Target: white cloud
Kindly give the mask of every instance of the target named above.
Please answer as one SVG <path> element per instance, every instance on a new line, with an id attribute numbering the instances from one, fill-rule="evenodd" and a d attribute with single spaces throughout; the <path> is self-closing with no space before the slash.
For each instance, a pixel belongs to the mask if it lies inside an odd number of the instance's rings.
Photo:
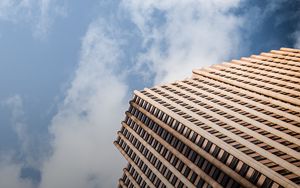
<path id="1" fill-rule="evenodd" d="M 10 97 L 3 101 L 2 100 L 2 105 L 6 106 L 10 110 L 11 114 L 11 125 L 13 130 L 16 134 L 18 138 L 18 143 L 20 143 L 21 149 L 22 154 L 28 158 L 29 161 L 30 153 L 30 148 L 31 144 L 30 143 L 30 139 L 28 135 L 28 128 L 25 122 L 25 116 L 24 112 L 23 101 L 20 95 L 15 95 Z M 30 160 L 29 163 L 33 163 L 33 160 Z"/>
<path id="2" fill-rule="evenodd" d="M 281 14 L 276 13 L 283 10 L 279 10 L 286 4 L 289 6 L 287 7 L 295 6 L 299 5 L 299 1 L 297 2 L 296 0 L 295 2 L 286 0 L 280 0 L 276 1 L 268 0 L 267 2 L 266 9 L 264 10 L 261 9 L 258 13 L 262 18 L 274 16 L 275 13 L 276 15 L 276 24 L 279 25 L 285 22 L 291 22 L 291 20 L 296 20 L 299 22 L 292 23 L 296 25 L 296 29 L 295 30 L 289 37 L 293 39 L 294 45 L 295 46 L 281 46 L 284 47 L 292 47 L 300 49 L 300 22 L 298 18 L 299 18 L 300 14 L 300 9 L 290 11 L 291 14 Z M 284 10 L 287 11 L 288 13 L 288 10 Z"/>
<path id="3" fill-rule="evenodd" d="M 300 31 L 297 31 L 297 33 L 296 31 L 294 35 L 296 40 L 294 47 L 300 49 Z"/>
<path id="4" fill-rule="evenodd" d="M 42 177 L 41 188 L 64 187 L 80 188 L 85 187 L 115 187 L 124 167 L 124 162 L 119 154 L 112 144 L 120 125 L 125 110 L 128 106 L 127 99 L 127 86 L 125 81 L 124 72 L 119 72 L 121 64 L 122 52 L 120 48 L 120 41 L 110 35 L 115 27 L 109 28 L 107 23 L 96 21 L 91 24 L 82 42 L 81 60 L 65 99 L 57 114 L 54 118 L 51 127 L 51 131 L 54 135 L 53 146 L 53 154 L 45 164 L 42 170 Z M 151 61 L 150 67 L 156 74 L 155 82 L 163 82 L 178 79 L 191 75 L 191 69 L 208 64 L 215 63 L 231 55 L 237 48 L 239 44 L 238 30 L 240 25 L 240 20 L 227 11 L 232 8 L 238 6 L 239 1 L 202 1 L 200 5 L 197 1 L 176 1 L 127 1 L 123 1 L 123 7 L 131 13 L 132 20 L 140 30 L 146 46 L 150 44 L 149 50 L 141 56 L 143 58 L 138 66 L 143 66 L 143 60 Z M 152 15 L 158 10 L 164 14 L 166 22 L 156 24 Z"/>
<path id="5" fill-rule="evenodd" d="M 294 48 L 300 49 L 300 21 L 298 24 L 298 30 L 294 32 L 292 36 L 295 41 Z"/>
<path id="6" fill-rule="evenodd" d="M 53 23 L 55 18 L 63 16 L 66 16 L 67 12 L 65 7 L 63 4 L 64 1 L 52 0 L 0 0 L 0 21 L 12 22 L 16 24 L 20 23 L 24 23 L 29 24 L 32 28 L 33 32 L 33 36 L 37 38 L 42 39 L 47 36 L 50 28 Z"/>
<path id="7" fill-rule="evenodd" d="M 140 67 L 145 66 L 144 62 L 148 62 L 153 71 L 156 75 L 155 79 L 155 83 L 172 81 L 190 76 L 192 69 L 217 63 L 237 53 L 240 46 L 240 34 L 239 30 L 243 20 L 229 11 L 239 6 L 240 0 L 220 1 L 222 0 L 206 1 L 203 0 L 199 1 L 195 0 L 181 1 L 152 1 L 150 0 L 142 1 L 127 0 L 123 2 L 123 7 L 128 10 L 134 23 L 139 27 L 144 38 L 145 44 L 151 47 L 141 56 Z M 158 24 L 152 23 L 158 11 L 165 20 L 163 23 Z"/>
<path id="8" fill-rule="evenodd" d="M 22 134 L 23 133 L 25 128 L 24 119 L 24 114 L 23 103 L 22 99 L 20 95 L 15 95 L 13 96 L 12 96 L 3 101 L 2 100 L 2 105 L 3 105 L 9 108 L 11 112 L 11 119 L 13 127 L 18 136 L 21 138 L 23 137 Z"/>
<path id="9" fill-rule="evenodd" d="M 7 151 L 4 153 L 0 153 L 0 187 L 18 188 L 22 187 L 26 188 L 33 187 L 31 180 L 27 179 L 22 179 L 20 176 L 22 166 L 23 167 L 26 165 L 34 166 L 35 162 L 31 157 L 30 151 L 31 143 L 30 139 L 27 133 L 27 125 L 25 124 L 23 104 L 22 98 L 18 95 L 14 95 L 1 102 L 0 104 L 10 109 L 11 115 L 11 120 L 12 130 L 16 133 L 18 140 L 17 142 L 19 143 L 21 148 L 20 152 L 24 157 L 24 161 L 19 161 L 14 160 L 16 155 L 15 151 Z"/>
<path id="10" fill-rule="evenodd" d="M 110 36 L 111 30 L 100 21 L 95 21 L 90 25 L 86 34 L 82 41 L 81 60 L 65 99 L 57 114 L 52 121 L 51 130 L 54 136 L 53 145 L 53 154 L 45 164 L 43 170 L 42 182 L 40 187 L 45 188 L 59 188 L 70 187 L 74 188 L 93 187 L 115 187 L 122 172 L 122 166 L 124 166 L 124 162 L 113 145 L 113 141 L 116 137 L 116 133 L 120 126 L 127 103 L 124 99 L 126 97 L 127 87 L 123 80 L 124 78 L 116 74 L 117 67 L 121 65 L 120 57 L 121 53 L 117 41 Z"/>
<path id="11" fill-rule="evenodd" d="M 22 166 L 23 165 L 12 161 L 11 156 L 0 156 L 0 187 L 3 188 L 29 188 L 34 187 L 28 179 L 21 179 L 20 176 L 20 171 Z"/>

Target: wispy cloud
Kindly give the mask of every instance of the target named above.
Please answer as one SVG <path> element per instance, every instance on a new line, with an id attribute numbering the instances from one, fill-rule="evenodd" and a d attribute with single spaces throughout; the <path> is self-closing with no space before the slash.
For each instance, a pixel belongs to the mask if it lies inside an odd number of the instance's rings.
<path id="1" fill-rule="evenodd" d="M 22 164 L 17 162 L 13 161 L 11 155 L 7 155 L 5 156 L 0 156 L 0 187 L 7 188 L 31 188 L 34 186 L 33 185 L 30 180 L 20 178 L 20 174 L 22 166 Z"/>
<path id="2" fill-rule="evenodd" d="M 294 36 L 296 40 L 294 47 L 300 49 L 300 28 L 299 31 L 295 32 Z"/>
<path id="3" fill-rule="evenodd" d="M 240 34 L 239 30 L 242 23 L 242 18 L 234 15 L 231 10 L 239 6 L 239 0 L 222 1 L 218 0 L 210 1 L 198 1 L 194 0 L 184 1 L 134 1 L 128 0 L 123 2 L 123 6 L 127 9 L 133 21 L 141 31 L 147 49 L 145 53 L 141 55 L 140 67 L 144 67 L 145 63 L 152 68 L 152 73 L 156 74 L 155 79 L 155 83 L 159 83 L 184 78 L 191 75 L 191 70 L 195 68 L 220 62 L 222 60 L 226 59 L 237 52 L 240 46 Z M 154 21 L 159 17 L 160 22 Z"/>
<path id="4" fill-rule="evenodd" d="M 67 14 L 66 8 L 63 1 L 53 0 L 19 0 L 21 1 L 15 0 L 0 0 L 0 22 L 2 21 L 11 22 L 15 24 L 24 23 L 29 24 L 32 28 L 33 36 L 39 39 L 42 39 L 46 37 L 55 19 L 58 17 L 66 16 Z"/>
<path id="5" fill-rule="evenodd" d="M 24 114 L 23 103 L 22 99 L 20 95 L 15 95 L 13 96 L 12 96 L 3 101 L 2 100 L 2 105 L 6 106 L 10 110 L 11 114 L 11 120 L 12 126 L 18 137 L 25 146 L 26 148 L 27 143 L 27 139 L 24 133 L 26 132 L 26 125 L 24 122 L 24 118 L 25 118 Z"/>
<path id="6" fill-rule="evenodd" d="M 31 160 L 30 157 L 31 156 L 29 150 L 30 152 L 31 142 L 28 133 L 28 129 L 27 125 L 25 121 L 25 116 L 23 104 L 23 101 L 20 95 L 15 95 L 10 97 L 3 101 L 2 102 L 1 104 L 9 109 L 11 115 L 10 116 L 12 130 L 16 133 L 18 139 L 18 143 L 20 143 L 21 152 L 23 156 L 26 156 L 25 163 L 33 163 L 34 160 Z"/>
<path id="7" fill-rule="evenodd" d="M 117 180 L 121 173 L 120 169 L 124 165 L 112 143 L 115 137 L 117 129 L 120 127 L 121 118 L 126 106 L 125 98 L 127 91 L 127 87 L 122 78 L 116 72 L 117 67 L 121 64 L 120 58 L 122 53 L 116 40 L 110 36 L 111 30 L 100 20 L 91 23 L 82 41 L 81 59 L 74 79 L 71 84 L 71 86 L 68 90 L 64 102 L 60 108 L 58 113 L 54 118 L 51 127 L 51 131 L 54 135 L 53 146 L 53 154 L 44 166 L 41 188 L 64 187 L 80 188 L 85 187 L 115 187 Z"/>
<path id="8" fill-rule="evenodd" d="M 293 38 L 295 41 L 294 47 L 298 49 L 300 49 L 300 20 L 298 23 L 297 31 L 294 32 L 292 38 L 293 36 Z M 299 12 L 299 17 L 300 15 L 300 10 Z"/>
<path id="9" fill-rule="evenodd" d="M 62 187 L 115 187 L 124 165 L 120 155 L 112 145 L 127 105 L 128 87 L 126 74 L 127 70 L 121 71 L 122 62 L 125 49 L 120 48 L 122 40 L 118 40 L 114 35 L 119 28 L 102 20 L 97 20 L 90 25 L 82 41 L 81 59 L 73 81 L 67 92 L 66 97 L 58 113 L 54 118 L 51 127 L 51 131 L 54 136 L 53 145 L 53 154 L 44 165 L 41 188 Z M 228 13 L 229 9 L 238 6 L 238 1 L 232 1 L 228 4 L 223 1 L 199 4 L 195 1 L 187 3 L 178 2 L 172 3 L 168 1 L 161 3 L 147 1 L 140 3 L 133 1 L 124 1 L 121 7 L 132 14 L 131 21 L 140 29 L 147 53 L 134 54 L 143 58 L 143 60 L 151 61 L 151 77 L 156 72 L 155 82 L 161 82 L 191 75 L 192 68 L 199 67 L 203 61 L 208 64 L 230 55 L 235 50 L 234 45 L 238 45 L 238 35 L 239 19 Z M 165 20 L 158 24 L 153 16 L 153 11 L 159 11 Z M 139 61 L 137 66 L 143 66 L 143 61 Z M 212 39 L 217 39 L 215 43 Z"/>
<path id="10" fill-rule="evenodd" d="M 11 114 L 11 120 L 12 130 L 16 133 L 18 140 L 17 142 L 20 144 L 21 151 L 20 152 L 24 159 L 23 161 L 16 160 L 17 152 L 12 150 L 13 151 L 7 151 L 0 155 L 0 187 L 7 187 L 14 188 L 25 187 L 25 188 L 29 187 L 33 187 L 32 181 L 29 179 L 24 179 L 20 177 L 21 169 L 25 166 L 30 166 L 35 164 L 34 160 L 31 157 L 30 151 L 32 144 L 29 137 L 26 123 L 25 124 L 25 120 L 22 97 L 18 95 L 14 95 L 1 102 L 1 106 L 2 105 L 8 108 Z"/>

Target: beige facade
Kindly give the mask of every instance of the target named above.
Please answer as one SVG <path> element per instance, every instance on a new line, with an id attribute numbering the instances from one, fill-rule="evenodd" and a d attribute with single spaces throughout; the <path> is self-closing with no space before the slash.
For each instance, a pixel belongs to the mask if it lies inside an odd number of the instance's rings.
<path id="1" fill-rule="evenodd" d="M 260 187 L 300 187 L 300 50 L 287 48 L 282 48 L 270 52 L 216 65 L 206 68 L 194 70 L 192 78 L 140 91 L 135 91 L 117 139 L 114 143 L 129 163 L 123 170 L 123 175 L 119 180 L 119 187 Z"/>

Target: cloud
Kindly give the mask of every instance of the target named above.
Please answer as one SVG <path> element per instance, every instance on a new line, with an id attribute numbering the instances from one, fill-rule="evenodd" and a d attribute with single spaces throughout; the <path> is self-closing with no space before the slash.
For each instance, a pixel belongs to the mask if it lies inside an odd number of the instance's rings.
<path id="1" fill-rule="evenodd" d="M 11 156 L 7 156 L 0 156 L 0 187 L 7 188 L 32 188 L 33 186 L 29 179 L 24 179 L 20 178 L 20 173 L 22 166 L 22 164 L 12 161 Z"/>
<path id="2" fill-rule="evenodd" d="M 0 21 L 4 21 L 9 22 L 16 24 L 22 23 L 29 24 L 32 28 L 33 32 L 33 36 L 39 39 L 42 39 L 46 37 L 56 17 L 63 17 L 67 15 L 66 9 L 64 5 L 64 1 L 52 0 L 19 0 L 21 1 L 15 0 L 0 0 Z"/>
<path id="3" fill-rule="evenodd" d="M 34 36 L 40 38 L 44 38 L 48 33 L 53 23 L 55 18 L 60 17 L 66 17 L 67 15 L 67 9 L 65 5 L 62 3 L 65 1 L 61 1 L 58 3 L 59 1 L 57 0 L 39 0 L 38 5 L 39 3 L 39 16 L 36 22 L 35 27 Z"/>
<path id="4" fill-rule="evenodd" d="M 150 0 L 142 1 L 127 0 L 123 2 L 123 7 L 127 9 L 133 21 L 140 30 L 146 47 L 146 52 L 142 54 L 140 58 L 139 67 L 145 67 L 145 64 L 151 68 L 155 76 L 154 82 L 159 83 L 173 81 L 178 79 L 182 79 L 191 75 L 191 70 L 195 68 L 218 63 L 222 60 L 227 59 L 233 55 L 237 54 L 240 47 L 240 43 L 241 33 L 239 32 L 242 25 L 242 18 L 235 15 L 231 10 L 238 7 L 241 2 L 237 0 L 223 1 L 218 0 L 210 1 L 198 1 L 194 0 L 182 1 L 152 1 Z M 160 22 L 154 21 L 158 19 Z"/>
<path id="5" fill-rule="evenodd" d="M 26 126 L 24 123 L 24 114 L 23 103 L 22 99 L 20 95 L 15 95 L 8 98 L 4 101 L 2 101 L 2 105 L 4 105 L 9 108 L 9 109 L 11 113 L 11 120 L 14 131 L 17 133 L 19 139 L 25 142 L 26 139 L 24 135 L 24 132 L 26 128 Z"/>
<path id="6" fill-rule="evenodd" d="M 29 126 L 26 122 L 26 115 L 24 109 L 23 100 L 21 96 L 17 94 L 10 97 L 3 101 L 2 102 L 1 104 L 9 109 L 11 115 L 10 120 L 12 129 L 16 134 L 18 139 L 18 143 L 20 147 L 16 153 L 18 153 L 17 157 L 22 159 L 23 166 L 25 166 L 33 168 L 39 168 L 42 162 L 43 158 L 45 154 L 45 150 L 42 149 L 40 144 L 39 143 L 35 143 L 36 140 L 31 136 Z"/>
<path id="7" fill-rule="evenodd" d="M 296 41 L 294 47 L 300 49 L 300 28 L 299 31 L 295 32 L 294 36 Z"/>
<path id="8" fill-rule="evenodd" d="M 43 165 L 41 188 L 64 187 L 80 188 L 85 187 L 115 187 L 125 164 L 120 155 L 112 144 L 120 125 L 125 110 L 128 106 L 127 100 L 128 92 L 127 76 L 128 70 L 122 71 L 125 50 L 121 49 L 122 40 L 115 37 L 115 29 L 119 29 L 117 24 L 109 24 L 103 20 L 97 20 L 90 25 L 82 41 L 81 59 L 74 78 L 58 113 L 53 119 L 50 130 L 53 135 L 53 154 Z M 151 75 L 155 74 L 155 83 L 178 79 L 185 76 L 190 76 L 193 68 L 216 62 L 222 58 L 230 56 L 236 49 L 239 43 L 239 34 L 240 20 L 228 11 L 238 5 L 238 1 L 215 1 L 211 4 L 206 1 L 201 2 L 201 6 L 195 1 L 181 2 L 161 1 L 163 2 L 145 1 L 141 2 L 135 1 L 124 1 L 121 8 L 130 12 L 132 21 L 135 25 L 140 30 L 146 52 L 134 54 L 141 58 L 137 65 L 142 69 L 146 61 L 150 61 Z"/>
<path id="9" fill-rule="evenodd" d="M 287 34 L 290 40 L 291 38 L 294 45 L 292 46 L 281 46 L 284 47 L 292 47 L 300 49 L 300 23 L 299 19 L 300 13 L 300 9 L 294 7 L 299 7 L 300 3 L 300 1 L 295 1 L 281 0 L 275 1 L 267 0 L 266 4 L 266 8 L 265 10 L 261 9 L 258 13 L 260 15 L 261 19 L 266 19 L 264 18 L 272 17 L 276 20 L 275 24 L 278 26 L 281 24 L 287 24 L 283 26 L 280 27 L 284 27 L 293 28 L 287 31 L 291 32 Z M 275 18 L 274 14 L 276 14 Z"/>
<path id="10" fill-rule="evenodd" d="M 10 97 L 3 101 L 2 100 L 2 105 L 8 108 L 11 114 L 10 120 L 11 122 L 12 130 L 16 133 L 18 140 L 19 145 L 20 143 L 21 151 L 22 155 L 26 156 L 29 161 L 30 154 L 30 145 L 31 147 L 30 139 L 28 135 L 28 128 L 25 122 L 25 116 L 23 104 L 23 101 L 20 95 L 15 95 Z M 33 163 L 33 160 L 30 161 L 31 162 L 27 161 L 29 163 Z"/>
<path id="11" fill-rule="evenodd" d="M 297 30 L 294 32 L 292 36 L 295 41 L 294 46 L 294 48 L 300 49 L 300 22 L 299 20 Z M 300 11 L 298 13 L 300 16 Z"/>
<path id="12" fill-rule="evenodd" d="M 25 116 L 23 106 L 23 101 L 20 95 L 14 95 L 1 102 L 1 105 L 6 107 L 10 110 L 11 116 L 11 120 L 12 130 L 16 133 L 18 140 L 19 145 L 20 143 L 20 154 L 15 154 L 18 152 L 11 150 L 4 153 L 0 153 L 0 187 L 4 187 L 15 188 L 23 187 L 25 188 L 34 187 L 33 183 L 32 183 L 31 179 L 25 178 L 21 178 L 22 170 L 23 166 L 33 166 L 36 162 L 31 158 L 31 154 L 30 152 L 32 144 L 27 132 L 27 126 L 25 122 Z M 21 161 L 15 159 L 19 157 L 19 155 L 25 159 Z"/>
<path id="13" fill-rule="evenodd" d="M 53 144 L 53 154 L 44 165 L 41 186 L 43 188 L 59 188 L 70 187 L 74 188 L 93 187 L 115 187 L 120 176 L 125 162 L 120 158 L 119 154 L 112 144 L 120 125 L 126 106 L 127 101 L 124 100 L 127 93 L 127 86 L 124 82 L 124 78 L 118 71 L 117 67 L 121 65 L 120 59 L 122 55 L 118 42 L 111 34 L 113 28 L 108 28 L 102 20 L 91 23 L 82 41 L 81 57 L 80 62 L 73 81 L 66 94 L 64 102 L 59 109 L 59 111 L 53 119 L 51 127 L 51 131 L 54 137 Z"/>

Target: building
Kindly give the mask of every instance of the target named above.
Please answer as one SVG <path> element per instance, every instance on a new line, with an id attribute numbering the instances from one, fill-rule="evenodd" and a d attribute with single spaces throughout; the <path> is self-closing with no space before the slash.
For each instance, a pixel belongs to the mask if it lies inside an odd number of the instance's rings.
<path id="1" fill-rule="evenodd" d="M 194 70 L 192 78 L 139 91 L 135 91 L 117 139 L 114 143 L 129 163 L 123 170 L 124 174 L 119 181 L 119 187 L 244 187 L 300 187 L 300 50 L 285 48 L 269 52 L 216 65 L 206 68 Z"/>

